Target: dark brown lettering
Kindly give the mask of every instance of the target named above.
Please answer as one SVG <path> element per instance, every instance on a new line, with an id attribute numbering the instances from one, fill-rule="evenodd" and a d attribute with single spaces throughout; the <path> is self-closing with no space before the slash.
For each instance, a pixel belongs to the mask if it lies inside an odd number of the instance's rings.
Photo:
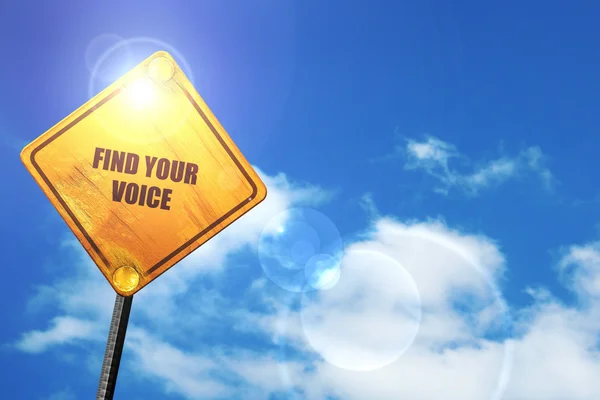
<path id="1" fill-rule="evenodd" d="M 95 150 L 94 159 L 92 165 L 93 168 L 97 169 L 99 165 L 99 162 L 103 159 L 102 154 L 105 150 L 106 149 L 100 148 L 96 148 Z"/>
<path id="2" fill-rule="evenodd" d="M 112 150 L 108 149 L 106 150 L 105 151 L 105 156 L 102 169 L 104 170 L 108 170 Z"/>
<path id="3" fill-rule="evenodd" d="M 134 174 L 137 173 L 138 169 L 139 161 L 139 156 L 136 154 L 132 153 L 128 153 L 126 159 L 124 173 L 130 174 Z"/>
<path id="4" fill-rule="evenodd" d="M 113 201 L 117 202 L 121 202 L 125 188 L 126 184 L 125 182 L 120 182 L 116 180 L 113 180 Z"/>
<path id="5" fill-rule="evenodd" d="M 157 160 L 157 157 L 153 157 L 147 156 L 145 157 L 146 161 L 146 177 L 151 177 L 152 170 Z"/>
<path id="6" fill-rule="evenodd" d="M 160 205 L 160 201 L 157 197 L 159 196 L 161 191 L 158 187 L 153 186 L 148 189 L 148 192 L 147 199 L 146 203 L 148 207 L 152 208 L 156 208 Z"/>
<path id="7" fill-rule="evenodd" d="M 133 204 L 137 201 L 139 193 L 139 187 L 135 182 L 134 184 L 133 182 L 128 184 L 125 193 L 125 202 L 129 204 Z"/>
<path id="8" fill-rule="evenodd" d="M 112 155 L 111 165 L 110 170 L 112 171 L 123 172 L 123 167 L 125 156 L 125 152 L 114 151 Z"/>
<path id="9" fill-rule="evenodd" d="M 147 185 L 141 185 L 140 189 L 139 200 L 138 205 L 143 206 L 145 205 L 146 199 Z"/>
<path id="10" fill-rule="evenodd" d="M 185 164 L 185 162 L 179 161 L 175 161 L 175 160 L 171 162 L 171 164 L 170 179 L 174 182 L 178 182 L 182 181 Z"/>
<path id="11" fill-rule="evenodd" d="M 172 194 L 172 189 L 163 189 L 162 193 L 161 202 L 160 208 L 164 210 L 170 210 L 170 205 L 168 205 L 171 199 L 170 195 Z"/>
<path id="12" fill-rule="evenodd" d="M 197 173 L 199 169 L 197 164 L 192 163 L 187 163 L 186 165 L 186 169 L 184 183 L 189 184 L 195 185 L 197 180 Z"/>
<path id="13" fill-rule="evenodd" d="M 169 164 L 170 164 L 169 160 L 165 158 L 162 158 L 158 160 L 156 173 L 156 177 L 159 179 L 164 180 L 168 177 L 169 173 Z"/>

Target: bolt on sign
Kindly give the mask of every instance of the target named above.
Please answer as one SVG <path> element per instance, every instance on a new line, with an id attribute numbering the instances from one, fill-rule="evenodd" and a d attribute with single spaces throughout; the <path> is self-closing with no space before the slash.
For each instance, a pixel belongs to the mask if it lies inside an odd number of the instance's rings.
<path id="1" fill-rule="evenodd" d="M 117 293 L 126 297 L 134 294 L 266 198 L 266 187 L 207 106 L 171 55 L 165 52 L 157 52 L 24 148 L 21 154 L 22 161 Z"/>

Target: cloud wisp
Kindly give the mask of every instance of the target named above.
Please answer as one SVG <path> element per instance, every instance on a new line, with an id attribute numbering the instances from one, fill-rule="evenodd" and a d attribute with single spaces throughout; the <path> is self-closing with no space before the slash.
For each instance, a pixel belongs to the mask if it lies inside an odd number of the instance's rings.
<path id="1" fill-rule="evenodd" d="M 551 171 L 546 166 L 546 157 L 540 148 L 535 146 L 526 148 L 516 155 L 512 156 L 501 156 L 497 158 L 485 161 L 473 161 L 463 154 L 453 145 L 435 137 L 428 136 L 421 140 L 411 139 L 405 139 L 403 145 L 397 147 L 395 155 L 401 156 L 405 161 L 405 169 L 411 171 L 422 171 L 434 178 L 437 183 L 434 191 L 446 195 L 452 190 L 456 190 L 471 196 L 476 196 L 483 190 L 496 187 L 512 179 L 520 178 L 528 174 L 536 175 L 546 190 L 552 190 L 557 183 Z"/>

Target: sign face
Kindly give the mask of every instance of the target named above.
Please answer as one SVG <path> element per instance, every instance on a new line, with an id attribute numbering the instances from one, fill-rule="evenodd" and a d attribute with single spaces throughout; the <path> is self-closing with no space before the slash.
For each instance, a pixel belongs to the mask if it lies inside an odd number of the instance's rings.
<path id="1" fill-rule="evenodd" d="M 171 56 L 164 51 L 154 54 L 55 126 L 25 147 L 21 154 L 22 161 L 117 293 L 127 297 L 135 293 L 266 198 L 266 187 L 241 153 Z"/>

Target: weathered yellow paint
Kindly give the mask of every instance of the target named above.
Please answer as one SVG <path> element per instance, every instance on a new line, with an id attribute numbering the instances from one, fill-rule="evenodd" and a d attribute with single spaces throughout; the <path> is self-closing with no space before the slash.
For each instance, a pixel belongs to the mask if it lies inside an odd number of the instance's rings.
<path id="1" fill-rule="evenodd" d="M 117 293 L 126 296 L 134 294 L 266 198 L 266 187 L 173 59 L 167 52 L 157 52 L 24 148 L 21 154 L 22 161 Z M 120 202 L 113 199 L 114 181 L 134 183 L 140 188 L 144 186 L 172 190 L 166 203 L 169 209 L 126 203 L 124 194 Z M 157 178 L 156 171 L 159 161 L 154 164 L 151 176 L 147 177 L 146 156 L 198 165 L 197 174 L 192 169 L 189 182 Z M 137 173 L 118 172 L 119 165 L 113 165 L 106 151 L 98 151 L 105 157 L 94 166 L 96 148 L 134 154 L 139 157 Z M 103 169 L 105 158 L 109 158 L 108 170 Z M 157 190 L 146 190 L 155 196 Z M 127 285 L 136 287 L 127 291 Z M 137 279 L 131 268 L 138 272 Z"/>

